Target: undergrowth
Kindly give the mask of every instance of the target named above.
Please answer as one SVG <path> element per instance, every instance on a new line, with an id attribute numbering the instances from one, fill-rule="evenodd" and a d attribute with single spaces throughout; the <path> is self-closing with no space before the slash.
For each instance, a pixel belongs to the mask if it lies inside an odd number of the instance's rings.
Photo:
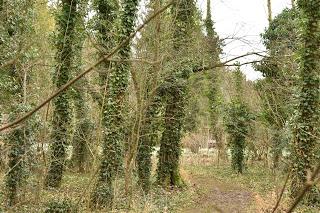
<path id="1" fill-rule="evenodd" d="M 277 172 L 274 174 L 265 166 L 260 163 L 250 164 L 243 174 L 238 174 L 234 172 L 229 164 L 225 163 L 218 166 L 212 156 L 207 156 L 193 155 L 191 156 L 184 156 L 182 160 L 181 175 L 188 186 L 183 189 L 173 189 L 166 191 L 156 186 L 151 186 L 152 189 L 148 195 L 144 195 L 140 189 L 135 187 L 131 204 L 128 200 L 124 192 L 124 183 L 122 178 L 118 179 L 115 184 L 115 199 L 113 212 L 148 212 L 152 213 L 161 212 L 183 212 L 191 206 L 196 206 L 196 202 L 205 194 L 208 193 L 208 189 L 215 186 L 206 185 L 201 187 L 194 187 L 193 183 L 196 178 L 212 179 L 224 185 L 239 188 L 251 192 L 253 201 L 250 207 L 244 212 L 268 212 L 275 204 L 286 177 L 286 173 Z M 23 196 L 19 203 L 13 209 L 6 209 L 6 212 L 51 212 L 47 209 L 61 209 L 66 207 L 71 212 L 94 212 L 87 208 L 92 185 L 92 176 L 88 174 L 77 174 L 68 172 L 65 176 L 61 188 L 52 190 L 44 190 L 43 183 L 36 174 L 30 177 L 26 188 L 20 192 Z M 313 213 L 320 212 L 320 209 L 300 205 L 295 212 L 300 212 Z M 286 189 L 283 201 L 279 209 L 283 212 L 290 205 L 289 194 Z M 0 201 L 3 203 L 2 199 L 3 181 L 0 179 Z M 215 182 L 209 181 L 202 184 L 209 184 Z M 106 210 L 97 210 L 96 212 L 106 212 Z M 0 177 L 4 177 L 2 173 Z"/>
<path id="2" fill-rule="evenodd" d="M 249 165 L 247 169 L 242 174 L 238 174 L 233 171 L 229 163 L 223 163 L 219 165 L 216 164 L 214 159 L 212 159 L 203 163 L 203 161 L 199 163 L 199 157 L 194 156 L 187 159 L 184 164 L 184 169 L 190 173 L 200 176 L 214 179 L 227 185 L 240 187 L 251 192 L 255 201 L 248 211 L 253 212 L 270 212 L 276 203 L 279 196 L 287 175 L 286 173 L 279 171 L 273 172 L 265 165 L 261 162 L 255 162 Z M 288 186 L 287 186 L 278 212 L 284 212 L 292 202 L 289 198 Z M 320 212 L 319 208 L 307 206 L 301 204 L 294 212 L 312 213 L 316 213 Z"/>

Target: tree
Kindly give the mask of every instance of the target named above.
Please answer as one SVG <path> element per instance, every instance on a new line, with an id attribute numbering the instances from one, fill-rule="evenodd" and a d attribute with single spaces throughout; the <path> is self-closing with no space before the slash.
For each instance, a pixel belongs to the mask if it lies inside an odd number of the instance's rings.
<path id="1" fill-rule="evenodd" d="M 160 144 L 159 158 L 157 170 L 157 180 L 159 184 L 166 188 L 172 186 L 182 186 L 183 182 L 180 176 L 179 169 L 179 160 L 181 152 L 181 141 L 183 122 L 185 116 L 186 96 L 187 89 L 186 84 L 193 67 L 192 60 L 184 58 L 183 55 L 187 53 L 191 45 L 190 45 L 192 37 L 192 30 L 194 30 L 196 13 L 195 14 L 196 8 L 193 0 L 180 0 L 175 2 L 172 7 L 172 16 L 174 25 L 173 34 L 173 51 L 176 56 L 177 62 L 172 73 L 165 81 L 163 87 L 163 93 L 165 100 L 164 127 Z"/>
<path id="2" fill-rule="evenodd" d="M 1 23 L 0 34 L 1 39 L 0 44 L 0 64 L 3 65 L 8 61 L 12 62 L 0 69 L 1 102 L 6 102 L 7 107 L 1 107 L 1 113 L 9 113 L 9 121 L 16 119 L 22 113 L 26 112 L 30 107 L 30 101 L 26 98 L 28 84 L 30 79 L 29 73 L 30 69 L 23 68 L 33 59 L 33 49 L 28 47 L 30 40 L 27 39 L 28 36 L 32 36 L 34 31 L 33 22 L 34 1 L 0 1 L 0 19 Z M 29 120 L 24 126 L 16 128 L 6 135 L 6 140 L 9 146 L 8 159 L 8 170 L 5 179 L 6 193 L 6 204 L 9 206 L 16 204 L 20 189 L 28 175 L 26 164 L 28 158 L 25 156 L 29 150 L 33 139 L 32 120 Z"/>
<path id="3" fill-rule="evenodd" d="M 293 97 L 295 85 L 294 84 L 296 76 L 296 70 L 298 66 L 294 59 L 300 43 L 298 37 L 298 30 L 296 27 L 298 24 L 298 11 L 294 9 L 285 9 L 270 22 L 269 26 L 262 35 L 263 42 L 269 52 L 269 56 L 263 58 L 261 62 L 255 65 L 256 70 L 261 71 L 265 78 L 257 81 L 255 85 L 262 102 L 262 121 L 267 128 L 270 129 L 271 135 L 271 150 L 273 157 L 273 169 L 277 168 L 282 155 L 282 151 L 288 144 L 287 138 L 291 137 L 286 133 L 289 127 L 289 120 L 293 113 Z"/>
<path id="4" fill-rule="evenodd" d="M 320 11 L 314 8 L 320 8 L 320 0 L 312 0 L 308 1 L 304 0 L 296 1 L 301 11 L 302 33 L 301 37 L 302 45 L 300 48 L 300 56 L 299 91 L 297 101 L 295 122 L 293 132 L 294 136 L 293 143 L 293 174 L 291 186 L 291 196 L 296 197 L 299 190 L 308 179 L 308 171 L 313 169 L 312 166 L 317 162 L 319 162 L 319 156 L 317 155 L 316 148 L 319 148 L 319 129 L 320 109 L 319 105 L 320 101 L 320 77 L 319 79 L 320 66 L 319 62 L 320 54 L 319 45 L 320 47 Z M 306 201 L 311 204 L 319 203 L 319 190 L 315 186 L 307 196 Z"/>
<path id="5" fill-rule="evenodd" d="M 129 42 L 121 48 L 118 53 L 123 62 L 112 66 L 108 79 L 105 107 L 103 113 L 104 134 L 103 154 L 100 165 L 98 179 L 91 200 L 92 207 L 96 206 L 112 208 L 114 192 L 113 191 L 113 183 L 122 166 L 123 152 L 123 148 L 125 137 L 123 128 L 125 107 L 124 99 L 128 84 L 130 64 L 126 60 L 130 58 L 131 50 L 131 43 Z M 125 0 L 119 17 L 120 21 L 119 27 L 117 30 L 117 35 L 114 39 L 119 43 L 130 35 L 134 30 L 137 13 L 138 0 Z M 106 17 L 105 22 L 112 21 L 112 17 L 109 16 L 115 14 L 117 5 L 117 1 L 108 2 L 104 1 L 98 2 L 98 8 L 102 17 Z M 102 25 L 100 31 L 100 32 L 105 32 L 106 36 L 110 36 L 108 29 Z M 109 45 L 108 37 L 105 37 L 106 44 Z M 105 34 L 100 34 L 104 36 Z"/>
<path id="6" fill-rule="evenodd" d="M 270 24 L 272 21 L 272 7 L 271 0 L 267 0 L 268 14 L 268 20 Z"/>
<path id="7" fill-rule="evenodd" d="M 90 132 L 92 124 L 88 116 L 89 110 L 88 100 L 87 93 L 87 80 L 85 77 L 75 84 L 71 93 L 75 110 L 74 114 L 75 120 L 75 127 L 72 144 L 73 145 L 72 160 L 73 165 L 76 166 L 79 172 L 84 172 L 84 166 L 88 157 L 88 141 L 90 138 Z M 77 13 L 78 13 L 77 20 L 76 18 L 75 33 L 77 38 L 74 45 L 74 54 L 75 56 L 73 62 L 73 76 L 79 74 L 83 65 L 82 58 L 82 53 L 85 37 L 85 17 L 87 13 L 88 0 L 80 0 Z"/>
<path id="8" fill-rule="evenodd" d="M 211 130 L 213 137 L 217 142 L 218 146 L 219 158 L 220 152 L 223 146 L 222 141 L 222 134 L 223 128 L 219 124 L 221 119 L 219 107 L 220 92 L 219 89 L 220 81 L 219 77 L 221 73 L 220 72 L 220 68 L 216 68 L 212 70 L 211 69 L 208 75 L 210 80 L 210 90 L 208 94 L 210 105 L 210 116 Z M 206 38 L 208 49 L 208 62 L 209 66 L 220 63 L 220 59 L 219 56 L 221 53 L 220 43 L 219 38 L 216 32 L 215 33 L 214 23 L 212 19 L 211 8 L 211 0 L 207 0 L 207 16 L 205 20 L 205 25 L 207 33 L 207 40 Z"/>
<path id="9" fill-rule="evenodd" d="M 158 121 L 160 116 L 159 115 L 162 104 L 161 103 L 161 98 L 158 91 L 157 86 L 161 83 L 159 78 L 162 67 L 160 62 L 154 64 L 151 68 L 147 67 L 146 70 L 144 82 L 142 89 L 143 90 L 141 99 L 143 103 L 141 107 L 146 109 L 143 112 L 143 118 L 141 124 L 138 151 L 136 159 L 137 165 L 138 181 L 144 192 L 148 193 L 150 189 L 151 181 L 150 183 L 152 164 L 152 151 L 153 151 L 158 139 L 158 133 L 160 126 Z M 150 55 L 155 62 L 162 58 L 164 54 L 162 52 L 166 47 L 164 39 L 164 35 L 163 28 L 165 15 L 159 14 L 154 21 L 148 25 L 142 34 L 142 37 L 140 41 L 142 46 L 139 51 L 139 54 L 144 55 Z M 163 0 L 154 0 L 149 3 L 150 10 L 149 15 L 160 9 L 162 5 Z"/>
<path id="10" fill-rule="evenodd" d="M 56 53 L 55 58 L 56 62 L 55 69 L 55 73 L 53 78 L 53 82 L 58 89 L 69 81 L 71 76 L 72 64 L 74 57 L 74 42 L 76 41 L 75 34 L 75 27 L 78 16 L 77 9 L 79 1 L 75 0 L 62 0 L 59 4 L 60 10 L 56 16 L 57 25 L 55 41 Z M 71 114 L 70 109 L 70 96 L 69 92 L 62 92 L 53 102 L 54 107 L 53 116 L 53 128 L 51 137 L 52 141 L 51 148 L 51 157 L 48 171 L 45 182 L 45 186 L 55 188 L 60 186 L 62 180 L 66 154 L 65 146 L 67 145 L 69 136 Z"/>
<path id="11" fill-rule="evenodd" d="M 249 132 L 250 128 L 250 123 L 252 119 L 252 115 L 250 113 L 248 108 L 243 100 L 243 82 L 244 78 L 239 68 L 234 72 L 234 76 L 236 95 L 232 99 L 226 109 L 225 122 L 226 130 L 229 135 L 229 146 L 231 150 L 232 168 L 238 173 L 243 173 L 244 165 L 244 153 L 246 145 L 246 138 Z"/>

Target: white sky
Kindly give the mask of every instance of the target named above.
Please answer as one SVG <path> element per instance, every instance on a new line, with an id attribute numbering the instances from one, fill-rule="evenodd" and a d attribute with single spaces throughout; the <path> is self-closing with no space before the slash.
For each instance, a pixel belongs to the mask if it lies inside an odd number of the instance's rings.
<path id="1" fill-rule="evenodd" d="M 211 0 L 212 13 L 215 24 L 215 28 L 221 39 L 227 38 L 231 38 L 224 41 L 226 45 L 223 49 L 224 53 L 222 56 L 222 61 L 230 59 L 249 52 L 257 52 L 265 50 L 260 38 L 260 35 L 268 25 L 267 14 L 267 0 Z M 271 0 L 273 16 L 278 14 L 287 7 L 291 7 L 291 0 Z M 242 67 L 242 72 L 246 75 L 248 80 L 255 80 L 262 77 L 260 73 L 253 70 L 250 64 Z M 201 9 L 205 19 L 207 0 L 196 0 L 200 9 Z M 251 56 L 239 60 L 240 64 L 248 61 L 257 60 L 257 57 Z M 141 0 L 140 5 L 140 12 L 146 12 L 142 9 L 148 0 Z M 50 0 L 50 2 L 54 2 L 57 0 Z"/>
<path id="2" fill-rule="evenodd" d="M 215 27 L 217 32 L 221 38 L 234 37 L 240 38 L 240 40 L 233 39 L 225 41 L 226 45 L 224 48 L 223 60 L 229 59 L 253 51 L 265 51 L 264 47 L 261 42 L 260 35 L 268 25 L 267 14 L 267 0 L 211 0 L 212 15 L 215 23 Z M 285 7 L 291 7 L 291 0 L 272 0 L 272 6 L 273 16 L 278 15 Z M 246 75 L 248 80 L 254 80 L 260 78 L 261 74 L 252 69 L 251 65 L 242 66 L 242 70 Z M 198 4 L 205 16 L 206 9 L 206 0 L 198 0 Z M 240 62 L 244 62 L 253 60 L 258 58 L 250 57 L 241 59 Z"/>

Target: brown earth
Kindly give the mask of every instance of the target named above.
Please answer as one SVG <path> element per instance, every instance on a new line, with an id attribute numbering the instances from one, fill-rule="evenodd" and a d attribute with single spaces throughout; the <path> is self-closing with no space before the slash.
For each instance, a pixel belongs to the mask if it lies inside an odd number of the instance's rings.
<path id="1" fill-rule="evenodd" d="M 196 176 L 192 175 L 193 177 L 191 181 L 192 187 L 195 187 L 199 195 L 192 206 L 187 207 L 180 212 L 187 213 L 213 213 L 217 212 L 230 213 L 255 212 L 251 208 L 252 204 L 254 201 L 254 197 L 253 193 L 247 190 L 240 187 L 235 183 L 234 185 L 223 183 L 211 177 Z"/>

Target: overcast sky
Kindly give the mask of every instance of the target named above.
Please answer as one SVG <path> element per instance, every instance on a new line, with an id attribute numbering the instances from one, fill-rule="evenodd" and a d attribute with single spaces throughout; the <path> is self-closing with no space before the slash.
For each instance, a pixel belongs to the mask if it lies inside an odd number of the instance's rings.
<path id="1" fill-rule="evenodd" d="M 260 35 L 264 30 L 268 24 L 267 17 L 267 0 L 211 0 L 212 15 L 215 22 L 215 28 L 220 37 L 220 38 L 233 37 L 242 38 L 239 40 L 235 39 L 227 40 L 225 41 L 226 45 L 224 48 L 224 52 L 223 59 L 228 59 L 252 51 L 263 51 L 265 50 L 261 42 Z M 291 7 L 291 0 L 272 0 L 272 4 L 273 16 L 278 15 L 285 7 Z M 242 67 L 242 71 L 247 75 L 247 79 L 254 80 L 262 76 L 259 73 L 254 71 L 250 65 Z M 198 0 L 198 4 L 205 16 L 206 6 L 206 0 Z M 241 62 L 249 61 L 255 59 L 251 57 L 252 58 L 245 58 L 240 61 Z"/>

